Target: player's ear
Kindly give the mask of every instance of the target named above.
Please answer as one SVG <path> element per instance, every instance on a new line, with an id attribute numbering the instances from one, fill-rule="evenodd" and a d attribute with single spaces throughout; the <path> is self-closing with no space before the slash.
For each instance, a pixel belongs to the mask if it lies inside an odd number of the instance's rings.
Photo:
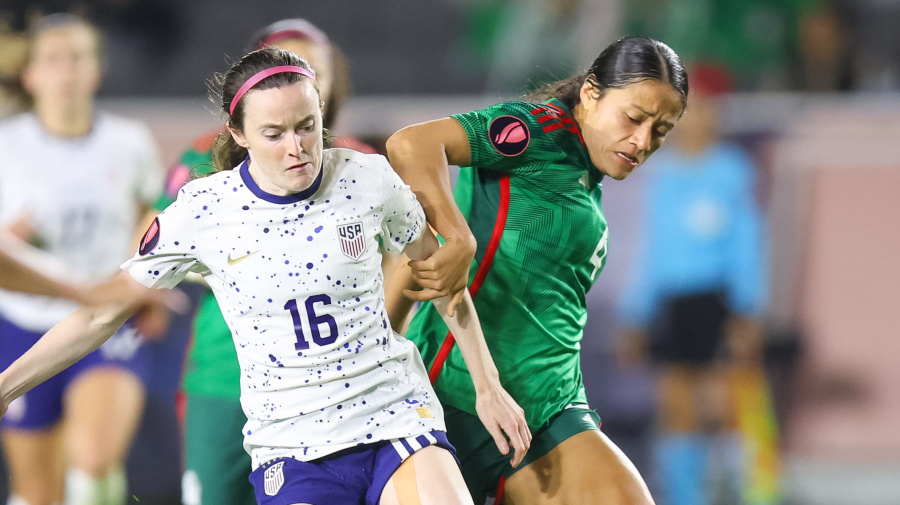
<path id="1" fill-rule="evenodd" d="M 246 149 L 249 149 L 249 145 L 244 137 L 243 132 L 237 129 L 233 128 L 230 122 L 226 122 L 226 127 L 229 132 L 236 143 L 240 146 Z"/>
<path id="2" fill-rule="evenodd" d="M 590 76 L 582 85 L 580 91 L 580 96 L 581 102 L 586 104 L 598 99 L 601 98 L 602 94 L 593 80 L 593 76 Z"/>

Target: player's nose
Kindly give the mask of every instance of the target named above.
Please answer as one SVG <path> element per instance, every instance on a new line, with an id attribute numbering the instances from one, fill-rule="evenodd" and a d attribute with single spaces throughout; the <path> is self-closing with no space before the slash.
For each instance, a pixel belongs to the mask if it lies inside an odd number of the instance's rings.
<path id="1" fill-rule="evenodd" d="M 289 156 L 299 157 L 303 150 L 301 142 L 299 135 L 293 135 L 288 142 L 287 151 Z"/>

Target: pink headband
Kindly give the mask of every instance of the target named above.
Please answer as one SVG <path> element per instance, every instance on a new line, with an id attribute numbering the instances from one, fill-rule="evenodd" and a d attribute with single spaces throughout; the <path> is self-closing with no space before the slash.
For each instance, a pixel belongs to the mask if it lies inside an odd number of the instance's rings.
<path id="1" fill-rule="evenodd" d="M 254 86 L 266 78 L 279 73 L 297 73 L 308 77 L 315 82 L 316 80 L 315 74 L 299 66 L 275 66 L 259 72 L 247 80 L 239 89 L 231 101 L 229 109 L 229 114 L 233 114 L 237 104 L 243 96 L 247 92 Z"/>

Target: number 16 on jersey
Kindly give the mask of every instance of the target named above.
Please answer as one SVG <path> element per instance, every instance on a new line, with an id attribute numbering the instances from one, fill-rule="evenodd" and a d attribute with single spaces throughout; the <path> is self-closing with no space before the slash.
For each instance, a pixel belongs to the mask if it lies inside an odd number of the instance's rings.
<path id="1" fill-rule="evenodd" d="M 323 294 L 309 296 L 304 303 L 307 317 L 307 324 L 312 336 L 312 340 L 316 345 L 323 346 L 334 343 L 338 336 L 337 324 L 334 318 L 329 314 L 317 315 L 315 311 L 315 304 L 319 303 L 329 306 L 332 302 L 330 296 Z M 294 347 L 298 351 L 309 349 L 310 345 L 305 337 L 302 319 L 297 300 L 293 298 L 285 304 L 284 309 L 290 311 L 294 325 L 294 329 L 297 340 Z M 329 336 L 323 337 L 319 326 L 328 324 Z"/>

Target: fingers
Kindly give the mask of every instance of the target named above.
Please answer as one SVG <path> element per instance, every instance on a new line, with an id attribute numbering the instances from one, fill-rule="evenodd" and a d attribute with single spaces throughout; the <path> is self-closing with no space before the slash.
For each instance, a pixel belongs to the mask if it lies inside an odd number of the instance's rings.
<path id="1" fill-rule="evenodd" d="M 496 445 L 501 454 L 505 455 L 509 454 L 509 444 L 500 427 L 496 424 L 492 423 L 492 424 L 489 428 L 486 426 Z"/>
<path id="2" fill-rule="evenodd" d="M 432 300 L 446 296 L 446 293 L 430 289 L 424 289 L 419 291 L 404 289 L 403 294 L 410 300 L 423 302 Z"/>
<path id="3" fill-rule="evenodd" d="M 523 460 L 527 451 L 530 446 L 530 441 L 527 435 L 523 434 L 521 423 L 517 423 L 511 421 L 509 426 L 504 429 L 504 431 L 509 438 L 509 442 L 511 443 L 514 450 L 514 455 L 510 462 L 512 467 L 517 467 Z M 525 429 L 527 432 L 527 425 Z"/>
<path id="4" fill-rule="evenodd" d="M 451 299 L 447 306 L 447 315 L 450 317 L 454 317 L 456 310 L 457 306 L 463 301 L 465 293 L 465 286 L 463 289 L 458 291 Z"/>
<path id="5" fill-rule="evenodd" d="M 437 267 L 433 259 L 428 259 L 424 260 L 411 260 L 407 263 L 412 269 L 416 273 L 430 272 L 432 273 L 436 271 Z"/>
<path id="6" fill-rule="evenodd" d="M 436 291 L 442 292 L 444 296 L 451 292 L 451 286 L 443 280 L 437 279 L 416 278 L 416 276 L 413 276 L 414 279 L 419 286 L 426 289 L 430 289 Z"/>

